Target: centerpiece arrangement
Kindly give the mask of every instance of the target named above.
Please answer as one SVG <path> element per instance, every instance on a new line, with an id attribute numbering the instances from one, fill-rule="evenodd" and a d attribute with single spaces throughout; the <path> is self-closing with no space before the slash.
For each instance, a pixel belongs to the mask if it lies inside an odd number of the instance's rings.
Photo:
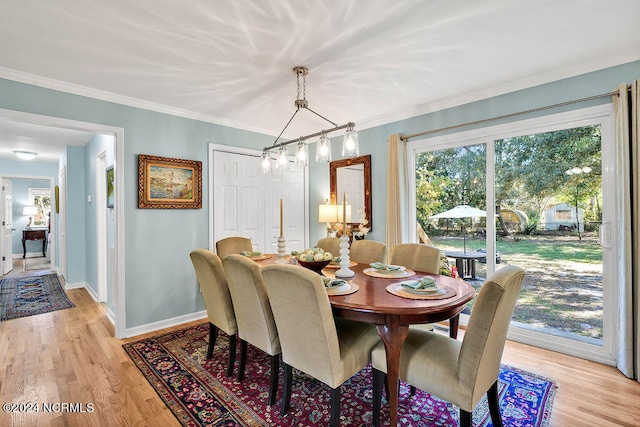
<path id="1" fill-rule="evenodd" d="M 329 251 L 325 251 L 321 248 L 315 247 L 301 252 L 293 251 L 291 252 L 291 256 L 297 260 L 300 265 L 322 275 L 322 269 L 326 267 L 329 263 L 333 261 L 333 256 Z"/>

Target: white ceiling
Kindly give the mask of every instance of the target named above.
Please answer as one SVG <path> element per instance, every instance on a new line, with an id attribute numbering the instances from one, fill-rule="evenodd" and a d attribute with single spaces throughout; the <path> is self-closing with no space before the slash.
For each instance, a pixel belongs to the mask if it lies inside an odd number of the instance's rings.
<path id="1" fill-rule="evenodd" d="M 295 110 L 296 80 L 291 68 L 297 65 L 309 67 L 306 96 L 310 107 L 338 124 L 356 121 L 356 130 L 640 59 L 639 0 L 538 0 L 534 1 L 492 0 L 192 0 L 185 2 L 166 0 L 2 0 L 0 19 L 0 77 L 274 135 L 279 133 Z M 49 137 L 19 134 L 28 129 L 14 124 L 10 130 L 0 132 L 0 154 L 24 147 L 20 141 L 29 141 L 33 150 L 40 150 L 37 140 L 54 145 Z M 284 136 L 294 138 L 332 126 L 308 112 L 300 111 Z"/>

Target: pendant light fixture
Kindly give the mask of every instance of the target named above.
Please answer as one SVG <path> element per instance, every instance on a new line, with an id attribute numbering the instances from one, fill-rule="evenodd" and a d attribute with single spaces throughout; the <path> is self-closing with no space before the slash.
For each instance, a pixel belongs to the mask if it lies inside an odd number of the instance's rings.
<path id="1" fill-rule="evenodd" d="M 261 157 L 261 164 L 260 168 L 263 173 L 269 173 L 271 170 L 271 164 L 270 151 L 279 148 L 276 163 L 276 168 L 284 168 L 288 167 L 288 154 L 285 146 L 298 142 L 295 155 L 295 162 L 298 164 L 308 164 L 308 147 L 305 141 L 320 135 L 320 139 L 317 141 L 316 154 L 316 161 L 321 162 L 331 162 L 331 143 L 327 134 L 343 129 L 347 129 L 344 138 L 342 152 L 342 157 L 355 157 L 359 156 L 358 136 L 355 130 L 355 123 L 349 122 L 343 125 L 338 125 L 325 117 L 309 108 L 306 98 L 306 77 L 309 72 L 307 67 L 299 66 L 295 66 L 292 71 L 296 74 L 297 84 L 297 97 L 294 103 L 296 109 L 291 117 L 274 142 L 272 146 L 263 148 L 263 153 Z M 331 124 L 332 128 L 301 137 L 297 140 L 293 140 L 279 143 L 281 137 L 296 115 L 302 109 L 307 110 Z"/>

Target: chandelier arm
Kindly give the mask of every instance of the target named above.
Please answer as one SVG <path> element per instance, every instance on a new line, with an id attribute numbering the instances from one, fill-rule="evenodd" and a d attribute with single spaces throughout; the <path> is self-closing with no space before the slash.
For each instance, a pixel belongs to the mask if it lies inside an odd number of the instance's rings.
<path id="1" fill-rule="evenodd" d="M 276 145 L 278 141 L 289 125 L 300 109 L 298 107 L 289 120 L 276 139 L 272 145 L 271 149 L 272 148 L 277 146 Z"/>
<path id="2" fill-rule="evenodd" d="M 338 126 L 337 124 L 330 120 L 318 113 L 311 109 L 307 106 L 306 109 L 319 117 L 330 123 L 335 127 Z"/>
<path id="3" fill-rule="evenodd" d="M 299 138 L 278 144 L 277 147 L 287 146 L 294 143 L 298 143 L 300 140 L 304 140 L 308 139 L 325 134 L 351 127 L 355 127 L 355 123 L 351 122 L 326 130 L 322 130 L 318 132 L 299 137 Z M 276 147 L 275 143 L 270 147 L 264 147 L 262 151 L 267 152 Z"/>

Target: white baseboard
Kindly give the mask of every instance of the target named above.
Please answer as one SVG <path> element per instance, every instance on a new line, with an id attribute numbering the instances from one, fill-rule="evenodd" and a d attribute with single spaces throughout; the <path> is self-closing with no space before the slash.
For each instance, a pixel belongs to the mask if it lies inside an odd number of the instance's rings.
<path id="1" fill-rule="evenodd" d="M 92 292 L 89 288 L 88 284 L 86 282 L 68 283 L 68 281 L 65 285 L 65 289 L 67 290 L 74 289 L 82 288 L 86 288 L 89 293 L 91 294 Z"/>
<path id="2" fill-rule="evenodd" d="M 105 312 L 107 318 L 112 324 L 115 328 L 115 314 L 112 309 L 108 308 L 107 307 L 106 314 Z"/>
<path id="3" fill-rule="evenodd" d="M 167 328 L 202 319 L 207 317 L 206 309 L 202 311 L 176 317 L 131 328 L 126 328 L 124 336 L 126 338 L 151 332 Z"/>

